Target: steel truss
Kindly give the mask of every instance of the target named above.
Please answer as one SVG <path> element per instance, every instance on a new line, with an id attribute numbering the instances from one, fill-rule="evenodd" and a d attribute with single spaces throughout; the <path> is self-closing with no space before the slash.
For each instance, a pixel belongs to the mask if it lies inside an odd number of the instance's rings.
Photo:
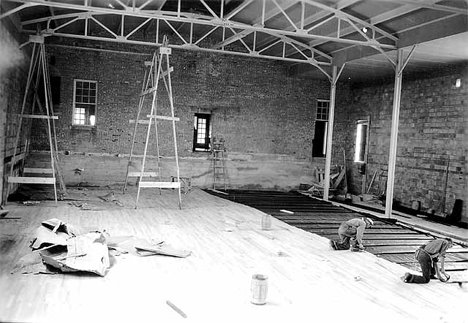
<path id="1" fill-rule="evenodd" d="M 138 5 L 132 0 L 126 4 L 121 0 L 111 0 L 105 3 L 101 1 L 82 0 L 72 3 L 66 0 L 7 0 L 20 5 L 0 15 L 0 19 L 27 8 L 49 7 L 51 15 L 21 22 L 23 31 L 35 34 L 40 26 L 41 34 L 47 36 L 57 36 L 156 46 L 162 46 L 162 27 L 169 27 L 178 39 L 169 46 L 173 48 L 189 49 L 309 64 L 315 66 L 330 77 L 322 68 L 332 66 L 332 56 L 314 47 L 314 43 L 336 42 L 348 45 L 368 46 L 383 52 L 396 49 L 397 38 L 389 33 L 359 18 L 342 11 L 343 3 L 352 4 L 358 0 L 343 0 L 339 6 L 331 7 L 312 0 L 294 1 L 284 1 L 280 4 L 277 0 L 247 0 L 229 13 L 224 14 L 225 2 L 220 0 L 220 9 L 216 10 L 211 7 L 203 0 L 179 0 L 177 11 L 163 11 L 157 0 L 148 0 Z M 181 4 L 188 1 L 195 2 L 202 5 L 209 14 L 183 12 Z M 258 18 L 251 24 L 235 21 L 236 16 L 246 10 L 251 14 L 255 13 Z M 336 32 L 332 35 L 322 35 L 315 32 L 319 27 L 331 23 L 336 24 Z M 275 16 L 281 16 L 288 26 L 274 27 L 268 21 Z M 154 37 L 142 39 L 136 35 L 154 26 Z M 213 33 L 220 33 L 220 41 L 214 44 L 205 40 Z M 111 26 L 113 20 L 105 17 L 120 18 L 119 27 Z M 189 31 L 182 34 L 179 30 L 181 24 L 189 27 Z M 294 18 L 288 11 L 292 6 L 296 6 Z M 313 9 L 317 13 L 313 15 L 306 14 Z M 362 32 L 362 28 L 367 28 L 371 33 Z M 60 10 L 60 14 L 54 14 L 54 10 Z M 343 28 L 347 28 L 347 32 L 342 32 Z M 255 8 L 258 12 L 251 13 Z"/>

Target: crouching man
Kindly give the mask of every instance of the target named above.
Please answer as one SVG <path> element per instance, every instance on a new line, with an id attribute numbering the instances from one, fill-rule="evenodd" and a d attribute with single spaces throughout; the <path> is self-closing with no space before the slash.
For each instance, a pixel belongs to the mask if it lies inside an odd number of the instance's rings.
<path id="1" fill-rule="evenodd" d="M 362 251 L 365 249 L 362 243 L 363 235 L 366 228 L 372 227 L 374 223 L 373 220 L 367 217 L 361 218 L 355 218 L 342 222 L 338 230 L 338 234 L 341 240 L 342 241 L 330 241 L 330 247 L 334 250 L 345 250 L 349 249 L 352 251 Z"/>
<path id="2" fill-rule="evenodd" d="M 407 272 L 401 278 L 402 282 L 409 283 L 424 284 L 429 282 L 432 279 L 438 278 L 440 281 L 445 282 L 449 280 L 450 276 L 445 273 L 444 264 L 446 251 L 453 246 L 453 242 L 449 237 L 444 239 L 435 239 L 417 249 L 415 253 L 415 257 L 418 261 L 421 267 L 422 272 L 422 276 L 412 274 Z M 438 264 L 440 259 L 440 269 Z"/>

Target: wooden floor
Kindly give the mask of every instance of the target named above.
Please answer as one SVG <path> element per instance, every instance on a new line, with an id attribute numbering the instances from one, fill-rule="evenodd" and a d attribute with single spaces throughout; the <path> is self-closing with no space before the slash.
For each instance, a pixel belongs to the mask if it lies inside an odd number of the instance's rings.
<path id="1" fill-rule="evenodd" d="M 451 237 L 455 242 L 455 246 L 448 251 L 445 261 L 445 268 L 449 274 L 458 271 L 468 270 L 468 230 L 445 225 L 445 231 L 436 230 L 432 223 L 427 222 L 423 231 L 420 224 L 417 228 L 409 215 L 402 219 L 385 219 L 383 215 L 371 214 L 366 214 L 356 210 L 351 210 L 342 206 L 304 195 L 298 192 L 234 190 L 218 191 L 208 190 L 211 194 L 253 207 L 293 226 L 330 239 L 339 240 L 337 232 L 339 225 L 346 220 L 366 215 L 372 218 L 374 222 L 374 226 L 366 231 L 364 238 L 364 244 L 368 252 L 388 260 L 405 266 L 411 269 L 419 270 L 419 265 L 415 260 L 414 255 L 415 249 L 437 237 Z"/>
<path id="2" fill-rule="evenodd" d="M 179 209 L 175 191 L 143 190 L 138 209 L 134 209 L 135 191 L 125 194 L 115 193 L 122 206 L 114 202 L 105 202 L 97 198 L 110 192 L 101 190 L 75 191 L 73 201 L 85 201 L 91 210 L 84 210 L 69 200 L 60 201 L 57 207 L 51 200 L 30 206 L 13 203 L 6 206 L 11 211 L 0 222 L 0 322 L 295 322 L 468 322 L 466 307 L 468 299 L 468 287 L 432 281 L 425 285 L 410 285 L 402 283 L 399 278 L 408 268 L 366 252 L 333 251 L 329 249 L 328 239 L 273 218 L 271 231 L 261 230 L 261 221 L 264 213 L 253 208 L 211 195 L 196 188 L 183 197 L 183 209 Z M 13 267 L 22 256 L 31 252 L 28 245 L 41 221 L 55 217 L 72 225 L 105 229 L 111 236 L 133 236 L 148 239 L 163 240 L 175 247 L 192 251 L 192 255 L 186 258 L 159 256 L 140 257 L 133 254 L 123 254 L 112 258 L 112 265 L 105 277 L 88 274 L 27 275 L 11 274 Z M 251 305 L 250 285 L 253 274 L 264 274 L 268 276 L 268 294 L 266 306 Z M 186 319 L 168 305 L 169 300 L 185 313 Z"/>

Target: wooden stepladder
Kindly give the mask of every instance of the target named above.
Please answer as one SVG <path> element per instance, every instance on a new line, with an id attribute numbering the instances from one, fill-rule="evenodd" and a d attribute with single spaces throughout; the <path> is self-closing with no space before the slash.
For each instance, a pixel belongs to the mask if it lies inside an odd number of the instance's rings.
<path id="1" fill-rule="evenodd" d="M 226 178 L 227 174 L 226 163 L 226 152 L 225 143 L 224 139 L 220 138 L 214 138 L 212 146 L 212 154 L 213 176 L 213 189 L 217 190 L 217 185 L 222 185 L 226 191 Z"/>
<path id="2" fill-rule="evenodd" d="M 138 178 L 137 185 L 137 194 L 135 207 L 137 209 L 141 188 L 159 188 L 161 194 L 161 189 L 178 189 L 179 201 L 179 209 L 182 205 L 181 196 L 181 183 L 178 157 L 176 133 L 175 122 L 180 120 L 174 114 L 174 108 L 172 92 L 171 78 L 170 74 L 174 68 L 169 66 L 169 58 L 172 49 L 168 47 L 168 38 L 164 36 L 163 44 L 154 54 L 151 62 L 146 62 L 147 70 L 145 74 L 142 91 L 140 97 L 136 120 L 130 120 L 130 123 L 135 123 L 131 149 L 128 163 L 124 188 L 124 193 L 127 188 L 128 180 L 131 176 Z M 172 125 L 172 134 L 173 140 L 176 176 L 168 176 L 168 181 L 163 181 L 161 172 L 160 159 L 158 125 L 158 120 L 167 121 L 171 121 Z M 149 142 L 153 124 L 156 141 L 157 165 L 158 172 L 145 172 L 145 164 L 147 159 Z M 135 141 L 139 124 L 147 125 L 146 139 L 145 144 L 144 151 L 141 163 L 134 160 L 134 155 Z M 160 80 L 162 80 L 167 93 L 171 114 L 170 116 L 158 115 L 158 89 Z M 143 110 L 149 105 L 150 110 L 146 117 L 142 119 Z M 148 104 L 145 104 L 147 97 L 152 101 Z M 157 177 L 157 181 L 153 180 Z"/>
<path id="3" fill-rule="evenodd" d="M 33 43 L 33 47 L 27 82 L 24 94 L 13 154 L 8 180 L 7 197 L 13 184 L 42 184 L 53 185 L 55 201 L 57 204 L 57 176 L 63 193 L 66 193 L 66 188 L 59 168 L 57 152 L 57 144 L 54 120 L 58 119 L 53 112 L 52 96 L 50 82 L 47 60 L 43 36 L 30 36 L 30 43 Z M 18 146 L 23 133 L 23 140 L 27 142 L 27 137 L 30 132 L 32 122 L 35 118 L 45 121 L 50 150 L 50 168 L 32 168 L 20 167 L 18 174 L 21 176 L 13 176 L 15 168 Z M 25 123 L 24 119 L 29 119 L 28 126 L 29 129 L 25 129 Z"/>

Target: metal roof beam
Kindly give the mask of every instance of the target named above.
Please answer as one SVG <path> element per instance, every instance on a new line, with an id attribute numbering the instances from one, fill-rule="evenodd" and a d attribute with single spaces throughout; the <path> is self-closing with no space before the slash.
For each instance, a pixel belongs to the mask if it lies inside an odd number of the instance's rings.
<path id="1" fill-rule="evenodd" d="M 420 8 L 431 9 L 439 11 L 443 11 L 455 13 L 464 15 L 468 15 L 467 1 L 459 1 L 459 3 L 465 3 L 465 7 L 458 7 L 443 5 L 436 4 L 436 2 L 444 2 L 439 0 L 437 1 L 432 1 L 432 3 L 428 3 L 428 1 L 401 0 L 373 0 L 379 2 L 386 2 L 397 3 L 405 5 L 411 5 L 416 6 Z"/>
<path id="2" fill-rule="evenodd" d="M 467 32 L 466 26 L 468 25 L 468 16 L 464 15 L 455 14 L 450 16 L 442 18 L 439 20 L 430 22 L 404 31 L 399 34 L 398 48 L 403 48 L 411 46 L 460 33 Z M 339 66 L 346 62 L 365 57 L 374 55 L 378 53 L 374 48 L 359 46 L 355 46 L 333 54 L 333 65 Z"/>
<path id="3" fill-rule="evenodd" d="M 378 24 L 395 18 L 411 12 L 420 9 L 413 5 L 406 5 L 401 7 L 391 10 L 369 19 L 368 22 L 373 25 L 377 25 Z M 347 35 L 355 31 L 353 27 L 351 26 L 341 30 L 343 36 Z M 318 46 L 326 42 L 322 40 L 315 40 L 310 43 L 311 46 Z M 331 36 L 332 34 L 327 35 Z"/>

